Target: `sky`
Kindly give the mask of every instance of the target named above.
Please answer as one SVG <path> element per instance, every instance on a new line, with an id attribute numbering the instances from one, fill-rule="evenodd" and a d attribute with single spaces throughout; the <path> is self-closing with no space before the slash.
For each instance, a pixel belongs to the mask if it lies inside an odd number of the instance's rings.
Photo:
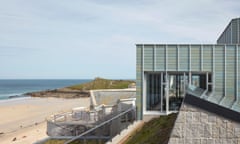
<path id="1" fill-rule="evenodd" d="M 39 0 L 0 0 L 0 79 L 92 79 L 96 77 L 100 77 L 114 79 L 135 79 L 136 75 L 136 49 L 135 44 L 150 43 L 159 44 L 194 43 L 207 44 L 205 43 L 215 44 L 218 37 L 232 18 L 237 18 L 240 14 L 240 0 L 132 0 Z"/>

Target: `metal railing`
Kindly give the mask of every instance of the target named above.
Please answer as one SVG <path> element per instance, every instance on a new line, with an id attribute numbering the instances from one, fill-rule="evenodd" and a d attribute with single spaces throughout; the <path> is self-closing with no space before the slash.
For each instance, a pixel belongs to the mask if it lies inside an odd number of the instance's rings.
<path id="1" fill-rule="evenodd" d="M 108 120 L 104 122 L 103 122 L 100 124 L 94 127 L 93 128 L 88 130 L 73 138 L 65 142 L 64 144 L 68 144 L 74 141 L 79 139 L 85 135 L 90 133 L 99 128 L 115 120 L 120 118 L 121 120 L 121 117 L 128 113 L 132 111 L 134 111 L 135 113 L 136 114 L 136 109 L 135 107 L 132 107 L 130 108 L 125 111 L 124 111 Z M 134 117 L 136 118 L 136 115 Z"/>

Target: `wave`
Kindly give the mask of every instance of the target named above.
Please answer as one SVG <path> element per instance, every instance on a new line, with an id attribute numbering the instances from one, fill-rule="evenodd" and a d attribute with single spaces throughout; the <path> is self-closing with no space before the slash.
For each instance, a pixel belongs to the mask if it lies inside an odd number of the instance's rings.
<path id="1" fill-rule="evenodd" d="M 10 102 L 16 102 L 29 99 L 32 97 L 15 97 L 17 98 L 4 99 L 0 99 L 0 105 L 9 103 Z"/>
<path id="2" fill-rule="evenodd" d="M 4 99 L 12 99 L 20 97 L 25 97 L 25 95 L 23 94 L 30 92 L 41 91 L 49 89 L 54 89 L 68 86 L 72 85 L 87 82 L 91 80 L 0 80 L 0 101 L 2 101 Z"/>
<path id="3" fill-rule="evenodd" d="M 13 93 L 9 94 L 0 94 L 0 100 L 5 99 L 15 98 L 20 97 L 25 97 L 24 93 Z"/>

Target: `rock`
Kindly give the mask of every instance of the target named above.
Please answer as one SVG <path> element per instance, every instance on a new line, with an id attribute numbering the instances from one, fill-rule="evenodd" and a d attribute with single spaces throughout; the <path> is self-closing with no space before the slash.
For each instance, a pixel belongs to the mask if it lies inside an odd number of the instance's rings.
<path id="1" fill-rule="evenodd" d="M 4 132 L 0 132 L 0 135 L 4 134 Z"/>
<path id="2" fill-rule="evenodd" d="M 21 138 L 26 138 L 28 136 L 24 136 Z"/>
<path id="3" fill-rule="evenodd" d="M 90 97 L 90 93 L 89 91 L 79 90 L 63 89 L 56 89 L 52 90 L 47 90 L 45 91 L 35 92 L 24 94 L 32 97 L 50 97 L 65 98 L 75 98 L 86 97 Z"/>
<path id="4" fill-rule="evenodd" d="M 17 139 L 15 136 L 12 141 L 16 141 Z"/>

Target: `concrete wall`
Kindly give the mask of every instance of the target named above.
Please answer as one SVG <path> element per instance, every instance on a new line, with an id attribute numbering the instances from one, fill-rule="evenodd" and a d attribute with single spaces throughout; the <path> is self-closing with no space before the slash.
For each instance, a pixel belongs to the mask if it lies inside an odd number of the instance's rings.
<path id="1" fill-rule="evenodd" d="M 136 90 L 134 89 L 125 89 L 121 90 L 122 89 L 118 90 L 92 90 L 91 93 L 91 105 L 93 106 L 97 106 L 102 104 L 109 105 L 114 105 L 118 103 L 116 102 L 120 99 L 135 98 L 136 96 Z"/>
<path id="2" fill-rule="evenodd" d="M 188 104 L 184 103 L 181 108 L 170 137 L 169 144 L 240 144 L 240 123 L 235 122 L 219 116 L 215 114 L 205 111 L 201 109 Z"/>

